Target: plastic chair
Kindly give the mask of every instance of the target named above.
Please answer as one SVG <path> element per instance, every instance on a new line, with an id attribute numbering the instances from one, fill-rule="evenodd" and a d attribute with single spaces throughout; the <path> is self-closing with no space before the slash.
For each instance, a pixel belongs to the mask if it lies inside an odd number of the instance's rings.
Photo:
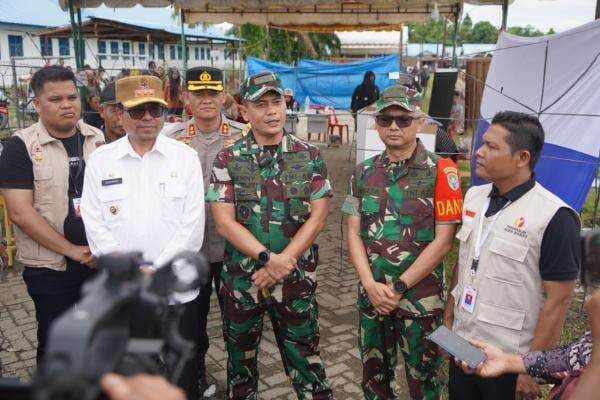
<path id="1" fill-rule="evenodd" d="M 343 137 L 344 129 L 346 134 L 347 142 L 350 143 L 349 129 L 347 124 L 340 124 L 338 119 L 335 113 L 328 116 L 328 136 L 333 135 L 335 129 L 337 129 L 339 133 L 342 144 L 343 142 Z"/>
<path id="2" fill-rule="evenodd" d="M 5 201 L 1 195 L 0 198 L 0 208 L 3 212 L 3 226 L 2 230 L 4 234 L 3 242 L 5 242 L 5 249 L 7 256 L 7 266 L 14 266 L 14 260 L 15 246 L 13 233 L 12 229 L 12 225 L 9 219 Z"/>

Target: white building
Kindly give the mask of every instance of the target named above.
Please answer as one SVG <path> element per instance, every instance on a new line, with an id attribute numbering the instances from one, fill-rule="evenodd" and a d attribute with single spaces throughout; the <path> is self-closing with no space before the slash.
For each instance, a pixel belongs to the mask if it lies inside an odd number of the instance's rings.
<path id="1" fill-rule="evenodd" d="M 155 60 L 158 65 L 183 67 L 183 52 L 180 44 L 181 28 L 171 8 L 150 8 L 134 7 L 130 9 L 112 9 L 103 7 L 96 9 L 82 9 L 82 28 L 85 44 L 85 63 L 96 69 L 100 64 L 112 76 L 123 68 L 146 68 L 149 60 Z M 18 77 L 28 76 L 32 68 L 60 62 L 75 67 L 74 50 L 69 14 L 62 11 L 55 0 L 27 0 L 18 8 L 13 0 L 0 0 L 0 84 L 12 85 L 12 64 L 14 59 Z M 239 55 L 240 39 L 228 36 L 216 29 L 190 28 L 186 26 L 185 32 L 188 56 L 188 66 L 209 65 L 223 69 L 242 69 Z"/>

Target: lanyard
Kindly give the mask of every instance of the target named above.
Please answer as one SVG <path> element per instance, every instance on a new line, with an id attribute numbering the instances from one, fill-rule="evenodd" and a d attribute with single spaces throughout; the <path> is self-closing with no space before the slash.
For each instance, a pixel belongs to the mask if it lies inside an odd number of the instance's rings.
<path id="1" fill-rule="evenodd" d="M 485 230 L 483 233 L 483 225 L 486 213 L 489 207 L 490 203 L 490 197 L 488 197 L 481 211 L 478 225 L 476 235 L 476 239 L 474 247 L 473 259 L 470 272 L 473 277 L 476 274 L 478 266 L 481 250 L 499 216 L 511 203 L 509 200 L 492 218 Z"/>
<path id="2" fill-rule="evenodd" d="M 81 142 L 82 140 L 80 131 L 77 129 L 75 134 L 77 143 L 77 156 L 78 160 L 77 171 L 73 174 L 71 167 L 69 165 L 69 179 L 70 179 L 74 189 L 76 197 L 80 197 L 80 192 L 77 186 L 78 181 L 83 171 L 83 157 L 82 146 Z"/>

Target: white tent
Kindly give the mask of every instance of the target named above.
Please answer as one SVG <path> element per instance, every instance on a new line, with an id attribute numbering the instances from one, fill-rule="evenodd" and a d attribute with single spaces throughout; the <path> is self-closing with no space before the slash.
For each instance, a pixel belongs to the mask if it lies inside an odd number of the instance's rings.
<path id="1" fill-rule="evenodd" d="M 165 7 L 172 4 L 184 10 L 186 23 L 205 23 L 216 24 L 224 22 L 235 24 L 251 23 L 261 25 L 269 25 L 309 31 L 378 30 L 398 30 L 398 25 L 411 21 L 421 21 L 430 20 L 432 12 L 437 5 L 440 15 L 455 18 L 462 12 L 463 3 L 490 5 L 502 5 L 504 0 L 359 0 L 355 1 L 333 0 L 71 0 L 74 7 L 97 7 L 103 4 L 109 7 L 131 7 L 138 4 L 148 7 Z M 70 0 L 59 0 L 60 5 L 66 10 Z"/>
<path id="2" fill-rule="evenodd" d="M 499 38 L 488 74 L 481 107 L 481 114 L 475 148 L 479 146 L 483 132 L 487 129 L 495 113 L 505 110 L 519 111 L 539 116 L 546 133 L 546 141 L 541 159 L 536 169 L 536 178 L 544 185 L 576 209 L 580 209 L 586 197 L 595 175 L 600 149 L 600 54 L 600 19 L 574 29 L 557 34 L 533 38 L 525 38 L 503 33 Z"/>

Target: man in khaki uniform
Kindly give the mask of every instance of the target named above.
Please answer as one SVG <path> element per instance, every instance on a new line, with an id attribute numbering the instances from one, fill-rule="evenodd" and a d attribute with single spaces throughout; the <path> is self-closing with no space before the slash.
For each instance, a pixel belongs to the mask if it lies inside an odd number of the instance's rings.
<path id="1" fill-rule="evenodd" d="M 165 129 L 164 134 L 187 144 L 197 151 L 202 167 L 205 193 L 210 181 L 210 175 L 215 157 L 220 150 L 231 145 L 241 137 L 244 125 L 227 118 L 222 111 L 226 99 L 223 84 L 223 72 L 219 69 L 207 67 L 196 67 L 189 69 L 186 73 L 186 81 L 187 91 L 185 95 L 185 100 L 191 107 L 193 118 L 187 121 Z M 209 346 L 206 330 L 207 316 L 209 311 L 212 279 L 214 279 L 215 287 L 219 301 L 220 275 L 223 260 L 225 243 L 223 238 L 218 234 L 209 207 L 207 207 L 204 241 L 201 252 L 208 258 L 211 265 L 211 271 L 212 277 L 201 290 L 201 320 L 202 336 L 199 342 L 199 349 L 202 361 L 201 370 L 202 386 L 206 386 L 204 362 L 204 357 Z"/>
<path id="2" fill-rule="evenodd" d="M 38 339 L 37 362 L 41 361 L 50 327 L 53 321 L 80 299 L 81 285 L 94 273 L 94 259 L 89 249 L 80 212 L 80 203 L 83 186 L 86 163 L 91 153 L 105 141 L 101 131 L 80 121 L 81 111 L 81 101 L 76 87 L 74 74 L 63 66 L 43 67 L 32 76 L 31 87 L 35 95 L 33 103 L 39 116 L 39 122 L 14 134 L 7 144 L 0 158 L 0 188 L 6 201 L 9 216 L 15 225 L 15 235 L 17 250 L 17 258 L 24 266 L 23 278 L 35 306 L 38 325 L 37 335 Z"/>

